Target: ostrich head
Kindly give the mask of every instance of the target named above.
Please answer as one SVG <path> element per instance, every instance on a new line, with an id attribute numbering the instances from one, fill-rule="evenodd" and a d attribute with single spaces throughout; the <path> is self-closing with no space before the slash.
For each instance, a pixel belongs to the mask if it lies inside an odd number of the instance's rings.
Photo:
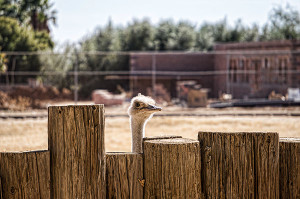
<path id="1" fill-rule="evenodd" d="M 139 95 L 135 97 L 131 100 L 131 104 L 128 110 L 128 113 L 130 117 L 130 124 L 132 135 L 132 152 L 141 153 L 142 153 L 142 140 L 145 134 L 144 129 L 147 122 L 153 115 L 154 113 L 163 110 L 159 107 L 155 106 L 155 102 L 152 98 L 139 94 Z"/>
<path id="2" fill-rule="evenodd" d="M 132 97 L 130 108 L 129 106 L 128 112 L 129 116 L 136 119 L 137 120 L 146 121 L 151 118 L 154 113 L 162 110 L 160 107 L 155 106 L 155 102 L 152 98 L 139 94 L 139 95 L 133 98 Z"/>

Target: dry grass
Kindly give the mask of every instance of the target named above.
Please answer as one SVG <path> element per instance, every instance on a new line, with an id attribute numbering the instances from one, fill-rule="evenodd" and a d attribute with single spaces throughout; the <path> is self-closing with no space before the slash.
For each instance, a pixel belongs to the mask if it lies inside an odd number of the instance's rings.
<path id="1" fill-rule="evenodd" d="M 168 134 L 175 135 L 181 135 L 184 137 L 196 139 L 197 133 L 199 131 L 211 131 L 234 132 L 278 132 L 281 137 L 300 137 L 300 126 L 299 117 L 155 117 L 146 125 L 146 136 L 164 135 Z M 0 151 L 22 151 L 47 149 L 47 119 L 28 119 L 24 120 L 16 119 L 0 120 Z M 106 133 L 105 137 L 106 151 L 130 151 L 131 146 L 131 137 L 128 118 L 124 117 L 118 117 L 114 118 L 106 118 Z"/>

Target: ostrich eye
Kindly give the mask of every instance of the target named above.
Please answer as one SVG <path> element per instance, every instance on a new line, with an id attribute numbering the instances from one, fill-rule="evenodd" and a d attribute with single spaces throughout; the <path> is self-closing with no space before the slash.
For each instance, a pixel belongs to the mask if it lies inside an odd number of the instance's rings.
<path id="1" fill-rule="evenodd" d="M 141 106 L 139 102 L 138 102 L 135 104 L 138 109 L 140 106 Z"/>

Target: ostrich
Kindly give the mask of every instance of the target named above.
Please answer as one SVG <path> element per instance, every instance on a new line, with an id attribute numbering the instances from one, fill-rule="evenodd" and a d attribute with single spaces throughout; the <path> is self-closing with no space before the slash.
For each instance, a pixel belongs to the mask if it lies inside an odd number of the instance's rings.
<path id="1" fill-rule="evenodd" d="M 152 117 L 154 113 L 163 110 L 159 107 L 155 106 L 155 102 L 152 98 L 142 95 L 139 93 L 137 97 L 132 98 L 130 108 L 129 106 L 128 112 L 130 119 L 130 126 L 132 134 L 132 152 L 135 153 L 142 153 L 142 144 L 143 138 L 145 135 L 144 129 L 147 122 Z"/>

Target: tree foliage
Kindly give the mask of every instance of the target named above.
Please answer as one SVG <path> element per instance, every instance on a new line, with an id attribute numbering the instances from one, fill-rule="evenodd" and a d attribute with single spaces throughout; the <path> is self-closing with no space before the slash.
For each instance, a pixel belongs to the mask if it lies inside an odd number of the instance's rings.
<path id="1" fill-rule="evenodd" d="M 6 66 L 7 62 L 7 59 L 4 53 L 0 53 L 0 74 L 2 72 L 6 72 L 7 68 L 7 64 Z"/>
<path id="2" fill-rule="evenodd" d="M 14 18 L 21 24 L 26 25 L 31 25 L 32 28 L 36 31 L 43 31 L 50 32 L 49 25 L 48 23 L 50 22 L 56 25 L 56 17 L 57 11 L 52 8 L 53 7 L 53 3 L 51 3 L 47 0 L 30 0 L 32 1 L 24 0 L 0 0 L 0 16 L 2 16 Z"/>
<path id="3" fill-rule="evenodd" d="M 30 1 L 26 0 L 0 0 L 0 51 L 28 51 L 26 52 L 37 51 L 50 50 L 55 46 L 49 34 L 48 20 L 55 22 L 55 11 L 51 9 L 52 5 L 46 0 L 34 0 Z M 6 56 L 6 71 L 39 71 L 41 67 L 41 62 L 38 56 L 34 55 L 28 56 L 25 55 L 21 56 Z M 19 76 L 14 80 L 17 82 L 26 82 L 26 77 Z M 0 78 L 1 82 L 4 80 Z"/>
<path id="4" fill-rule="evenodd" d="M 1 50 L 4 51 L 30 51 L 45 50 L 53 47 L 53 43 L 48 33 L 44 32 L 35 32 L 30 29 L 22 26 L 20 26 L 19 22 L 15 19 L 7 17 L 0 17 L 0 42 Z"/>
<path id="5" fill-rule="evenodd" d="M 18 57 L 19 68 L 15 70 L 39 70 L 43 71 L 52 70 L 68 71 L 72 70 L 76 67 L 82 71 L 110 71 L 114 70 L 123 71 L 129 70 L 129 57 L 126 55 L 98 55 L 91 53 L 85 54 L 79 52 L 108 51 L 211 51 L 216 43 L 237 42 L 265 41 L 269 40 L 296 39 L 300 39 L 300 13 L 288 5 L 285 7 L 274 7 L 270 13 L 268 22 L 261 27 L 257 24 L 245 25 L 241 20 L 237 20 L 234 25 L 230 25 L 225 18 L 214 23 L 203 22 L 197 25 L 187 21 L 183 21 L 175 22 L 169 19 L 160 21 L 157 25 L 153 25 L 148 19 L 139 20 L 135 19 L 125 26 L 115 26 L 110 19 L 105 26 L 97 28 L 93 34 L 87 36 L 79 42 L 79 48 L 72 45 L 66 45 L 63 49 L 63 55 L 55 57 L 40 57 L 42 58 L 22 56 Z M 0 0 L 0 43 L 1 51 L 35 51 L 52 49 L 54 44 L 49 35 L 49 22 L 55 24 L 56 20 L 56 11 L 48 0 Z M 102 76 L 93 76 L 93 78 L 81 77 L 80 82 L 82 82 L 81 91 L 88 93 L 91 89 L 108 86 L 103 84 L 104 80 Z M 70 81 L 64 81 L 65 76 L 60 76 L 54 81 L 56 85 L 61 87 L 65 86 L 70 87 Z M 114 80 L 109 86 L 115 88 L 117 84 L 128 85 L 124 80 Z M 8 56 L 6 64 L 9 71 L 11 67 L 11 61 Z M 68 61 L 63 61 L 63 56 L 68 56 Z"/>
<path id="6" fill-rule="evenodd" d="M 90 37 L 85 39 L 81 49 L 85 49 L 87 44 L 94 46 L 93 50 L 106 51 L 148 51 L 155 50 L 159 51 L 170 50 L 202 50 L 207 51 L 212 50 L 215 43 L 236 42 L 264 41 L 269 40 L 292 39 L 300 39 L 300 13 L 288 5 L 285 8 L 281 7 L 274 7 L 271 11 L 269 17 L 269 21 L 261 27 L 257 24 L 253 24 L 250 26 L 245 25 L 241 20 L 237 20 L 233 26 L 229 25 L 226 18 L 214 23 L 209 23 L 205 22 L 198 26 L 194 25 L 187 21 L 181 21 L 177 23 L 171 20 L 163 20 L 157 25 L 151 24 L 148 19 L 138 20 L 134 20 L 125 27 L 114 27 L 111 21 L 104 27 L 99 29 Z M 96 43 L 95 45 L 90 43 Z"/>
<path id="7" fill-rule="evenodd" d="M 287 5 L 285 9 L 282 7 L 277 7 L 272 10 L 269 17 L 269 22 L 263 27 L 264 33 L 267 35 L 263 38 L 268 40 L 272 40 L 293 39 L 299 39 L 300 37 L 300 15 L 298 11 L 294 9 L 289 5 Z"/>
<path id="8" fill-rule="evenodd" d="M 70 86 L 74 83 L 70 77 L 67 77 L 66 73 L 70 71 L 73 71 L 74 67 L 74 65 L 76 62 L 76 56 L 74 55 L 75 51 L 75 46 L 71 44 L 67 43 L 60 46 L 58 47 L 60 48 L 62 53 L 60 54 L 44 54 L 39 56 L 39 60 L 42 62 L 40 70 L 43 74 L 44 73 L 48 71 L 58 72 L 61 74 L 46 76 L 48 75 L 43 75 L 40 77 L 41 79 L 44 83 L 53 85 L 60 89 L 65 88 L 70 88 Z"/>
<path id="9" fill-rule="evenodd" d="M 154 42 L 153 44 L 154 38 L 154 30 L 149 20 L 146 19 L 141 21 L 135 20 L 127 26 L 128 27 L 120 31 L 119 29 L 120 33 L 119 40 L 120 38 L 121 49 L 125 51 L 141 51 L 154 50 Z"/>

